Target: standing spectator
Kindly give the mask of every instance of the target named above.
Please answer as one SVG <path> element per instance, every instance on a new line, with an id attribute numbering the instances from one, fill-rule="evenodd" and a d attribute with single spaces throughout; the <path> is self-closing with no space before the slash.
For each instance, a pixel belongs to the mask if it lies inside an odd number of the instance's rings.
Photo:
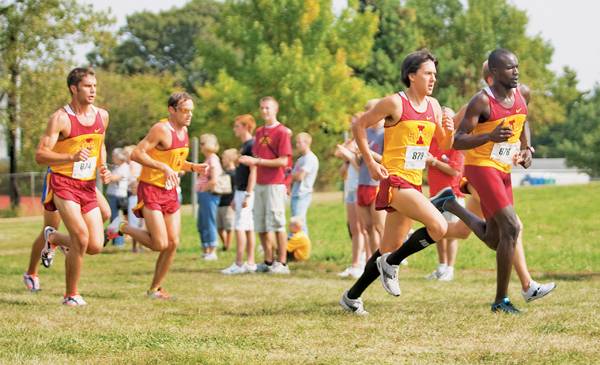
<path id="1" fill-rule="evenodd" d="M 381 239 L 383 235 L 383 229 L 386 212 L 375 210 L 375 200 L 379 185 L 379 181 L 372 178 L 366 163 L 367 159 L 363 156 L 360 166 L 359 173 L 359 183 L 357 193 L 358 216 L 362 226 L 366 244 L 367 257 L 370 257 L 379 247 Z M 381 161 L 381 154 L 383 150 L 384 135 L 383 120 L 379 122 L 366 130 L 368 145 L 371 155 L 375 161 Z M 371 108 L 378 100 L 372 100 L 366 106 L 367 110 Z"/>
<path id="2" fill-rule="evenodd" d="M 234 223 L 234 227 L 236 234 L 236 260 L 231 266 L 223 270 L 222 273 L 227 275 L 236 274 L 241 274 L 249 272 L 255 272 L 257 268 L 254 257 L 255 241 L 253 212 L 254 202 L 254 190 L 256 182 L 256 165 L 248 166 L 240 163 L 238 158 L 235 174 L 234 185 L 234 197 L 233 204 L 235 212 Z M 236 116 L 234 123 L 233 131 L 236 136 L 242 143 L 240 150 L 240 156 L 252 156 L 252 150 L 254 142 L 252 134 L 256 125 L 255 119 L 249 114 Z M 247 251 L 247 259 L 246 263 L 243 262 L 244 251 Z"/>
<path id="3" fill-rule="evenodd" d="M 287 265 L 286 247 L 287 245 L 285 207 L 286 194 L 285 171 L 292 153 L 291 142 L 291 131 L 277 120 L 278 104 L 274 97 L 268 96 L 261 99 L 260 104 L 261 115 L 265 122 L 264 126 L 257 129 L 252 154 L 256 157 L 244 156 L 240 157 L 240 162 L 249 166 L 257 166 L 257 183 L 255 189 L 255 200 L 254 211 L 255 229 L 259 234 L 264 253 L 264 263 L 258 266 L 257 271 L 288 275 L 290 271 Z M 277 242 L 278 255 L 279 261 L 274 261 L 273 248 L 273 242 Z"/>
<path id="4" fill-rule="evenodd" d="M 312 137 L 307 133 L 303 132 L 296 135 L 296 148 L 301 155 L 293 166 L 292 175 L 293 182 L 291 192 L 291 216 L 298 217 L 303 221 L 303 231 L 308 235 L 309 233 L 307 219 L 307 211 L 311 202 L 313 187 L 316 179 L 319 166 L 319 161 L 317 157 L 311 150 Z"/>
<path id="5" fill-rule="evenodd" d="M 234 193 L 232 192 L 228 194 L 224 194 L 220 195 L 217 217 L 217 228 L 219 236 L 223 244 L 223 250 L 227 251 L 230 247 L 233 235 L 232 234 L 234 219 L 234 211 L 231 205 L 232 203 Z M 222 155 L 222 166 L 225 172 L 230 178 L 232 188 L 234 187 L 235 169 L 235 163 L 239 157 L 239 152 L 235 149 L 226 149 Z"/>
<path id="6" fill-rule="evenodd" d="M 136 146 L 134 145 L 129 145 L 124 148 L 124 150 L 128 160 L 129 170 L 128 189 L 127 220 L 129 225 L 135 228 L 144 228 L 144 223 L 143 218 L 139 218 L 134 214 L 133 210 L 138 203 L 137 193 L 138 179 L 141 173 L 142 165 L 131 159 L 131 154 Z M 141 244 L 138 248 L 137 241 L 132 237 L 132 251 L 134 253 L 143 251 L 143 247 Z"/>
<path id="7" fill-rule="evenodd" d="M 428 168 L 428 176 L 429 192 L 430 196 L 434 196 L 444 188 L 451 187 L 456 197 L 457 202 L 464 207 L 465 203 L 464 196 L 459 187 L 464 167 L 464 156 L 462 152 L 454 149 L 442 150 L 436 140 L 433 139 L 429 150 L 430 154 L 426 161 Z M 454 268 L 458 247 L 458 239 L 454 238 L 443 238 L 436 243 L 438 255 L 438 268 L 425 278 L 430 280 L 451 281 L 454 277 Z M 457 223 L 460 219 L 448 211 L 441 213 L 448 223 Z M 454 113 L 450 108 L 442 108 L 444 114 L 453 117 Z"/>
<path id="8" fill-rule="evenodd" d="M 108 185 L 106 193 L 108 202 L 111 209 L 111 221 L 118 217 L 120 211 L 124 211 L 125 215 L 127 215 L 127 207 L 128 209 L 127 197 L 129 178 L 130 174 L 127 155 L 122 148 L 115 148 L 112 153 L 112 163 L 115 165 L 111 171 L 110 183 Z M 124 245 L 124 237 L 119 236 L 113 239 L 113 244 L 121 249 Z"/>
<path id="9" fill-rule="evenodd" d="M 198 203 L 197 229 L 199 233 L 203 252 L 203 259 L 210 261 L 217 260 L 216 248 L 217 244 L 217 229 L 216 222 L 217 212 L 220 196 L 212 192 L 217 183 L 217 179 L 223 172 L 217 153 L 219 148 L 218 142 L 216 136 L 212 134 L 202 134 L 200 137 L 200 145 L 201 151 L 205 158 L 205 162 L 209 167 L 208 174 L 204 174 L 199 176 L 197 181 L 196 188 Z"/>
<path id="10" fill-rule="evenodd" d="M 359 162 L 357 147 L 354 140 L 349 140 L 344 143 L 336 146 L 335 156 L 343 160 L 344 162 L 341 169 L 341 173 L 344 178 L 344 199 L 346 207 L 346 211 L 348 228 L 352 242 L 352 262 L 350 266 L 337 275 L 341 277 L 348 277 L 357 278 L 361 276 L 364 268 L 365 248 L 365 240 L 358 216 L 357 198 Z"/>

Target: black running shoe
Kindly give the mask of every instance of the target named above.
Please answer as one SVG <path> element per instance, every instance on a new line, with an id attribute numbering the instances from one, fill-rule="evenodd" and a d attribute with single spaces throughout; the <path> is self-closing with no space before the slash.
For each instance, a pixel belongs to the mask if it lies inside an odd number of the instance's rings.
<path id="1" fill-rule="evenodd" d="M 521 313 L 521 311 L 516 308 L 510 301 L 508 297 L 505 297 L 501 302 L 492 304 L 491 309 L 491 311 L 495 313 L 500 312 L 504 312 L 502 313 L 517 315 Z"/>
<path id="2" fill-rule="evenodd" d="M 434 196 L 430 198 L 431 203 L 441 212 L 445 212 L 444 205 L 446 201 L 456 199 L 456 196 L 455 196 L 451 187 L 448 187 L 443 189 Z"/>

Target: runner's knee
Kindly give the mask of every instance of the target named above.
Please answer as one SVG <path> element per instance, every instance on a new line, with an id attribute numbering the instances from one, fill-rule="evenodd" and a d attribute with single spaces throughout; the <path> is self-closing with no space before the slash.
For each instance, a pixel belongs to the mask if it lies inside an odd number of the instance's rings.
<path id="1" fill-rule="evenodd" d="M 433 240 L 438 241 L 444 237 L 447 231 L 448 227 L 448 226 L 447 222 L 443 219 L 438 219 L 427 225 L 427 230 L 430 236 Z"/>

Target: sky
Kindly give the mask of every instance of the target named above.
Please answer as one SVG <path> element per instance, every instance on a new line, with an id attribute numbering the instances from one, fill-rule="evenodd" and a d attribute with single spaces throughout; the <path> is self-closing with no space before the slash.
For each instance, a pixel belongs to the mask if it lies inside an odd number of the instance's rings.
<path id="1" fill-rule="evenodd" d="M 508 0 L 519 8 L 526 11 L 529 17 L 528 31 L 530 35 L 540 35 L 552 44 L 554 51 L 553 61 L 549 67 L 554 71 L 560 71 L 562 67 L 567 65 L 575 69 L 578 75 L 579 85 L 583 90 L 591 89 L 595 83 L 600 83 L 600 69 L 597 65 L 597 61 L 600 57 L 600 43 L 594 37 L 600 33 L 600 23 L 596 17 L 600 12 L 600 1 L 584 0 L 571 0 L 567 2 L 563 0 Z M 137 11 L 148 10 L 154 12 L 184 5 L 189 0 L 144 0 L 143 2 L 135 0 L 82 0 L 93 4 L 96 9 L 111 9 L 112 14 L 117 17 L 117 27 L 125 24 L 126 16 Z M 76 55 L 79 61 L 85 61 L 85 54 L 92 46 L 79 48 Z M 333 0 L 335 9 L 339 10 L 345 6 L 347 0 Z"/>

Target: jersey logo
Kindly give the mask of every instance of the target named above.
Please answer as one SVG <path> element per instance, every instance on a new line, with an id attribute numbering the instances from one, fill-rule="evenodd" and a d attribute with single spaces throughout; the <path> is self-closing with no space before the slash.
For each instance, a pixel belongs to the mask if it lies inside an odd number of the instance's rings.
<path id="1" fill-rule="evenodd" d="M 432 118 L 431 116 L 427 116 L 426 118 L 429 122 Z"/>
<path id="2" fill-rule="evenodd" d="M 101 128 L 98 128 L 94 130 L 94 133 L 96 133 L 100 132 Z"/>
<path id="3" fill-rule="evenodd" d="M 522 109 L 523 108 L 517 108 L 516 111 L 516 113 L 520 113 Z"/>
<path id="4" fill-rule="evenodd" d="M 416 143 L 421 145 L 424 144 L 423 137 L 423 132 L 426 126 L 420 125 L 417 126 L 418 130 L 418 138 Z"/>

